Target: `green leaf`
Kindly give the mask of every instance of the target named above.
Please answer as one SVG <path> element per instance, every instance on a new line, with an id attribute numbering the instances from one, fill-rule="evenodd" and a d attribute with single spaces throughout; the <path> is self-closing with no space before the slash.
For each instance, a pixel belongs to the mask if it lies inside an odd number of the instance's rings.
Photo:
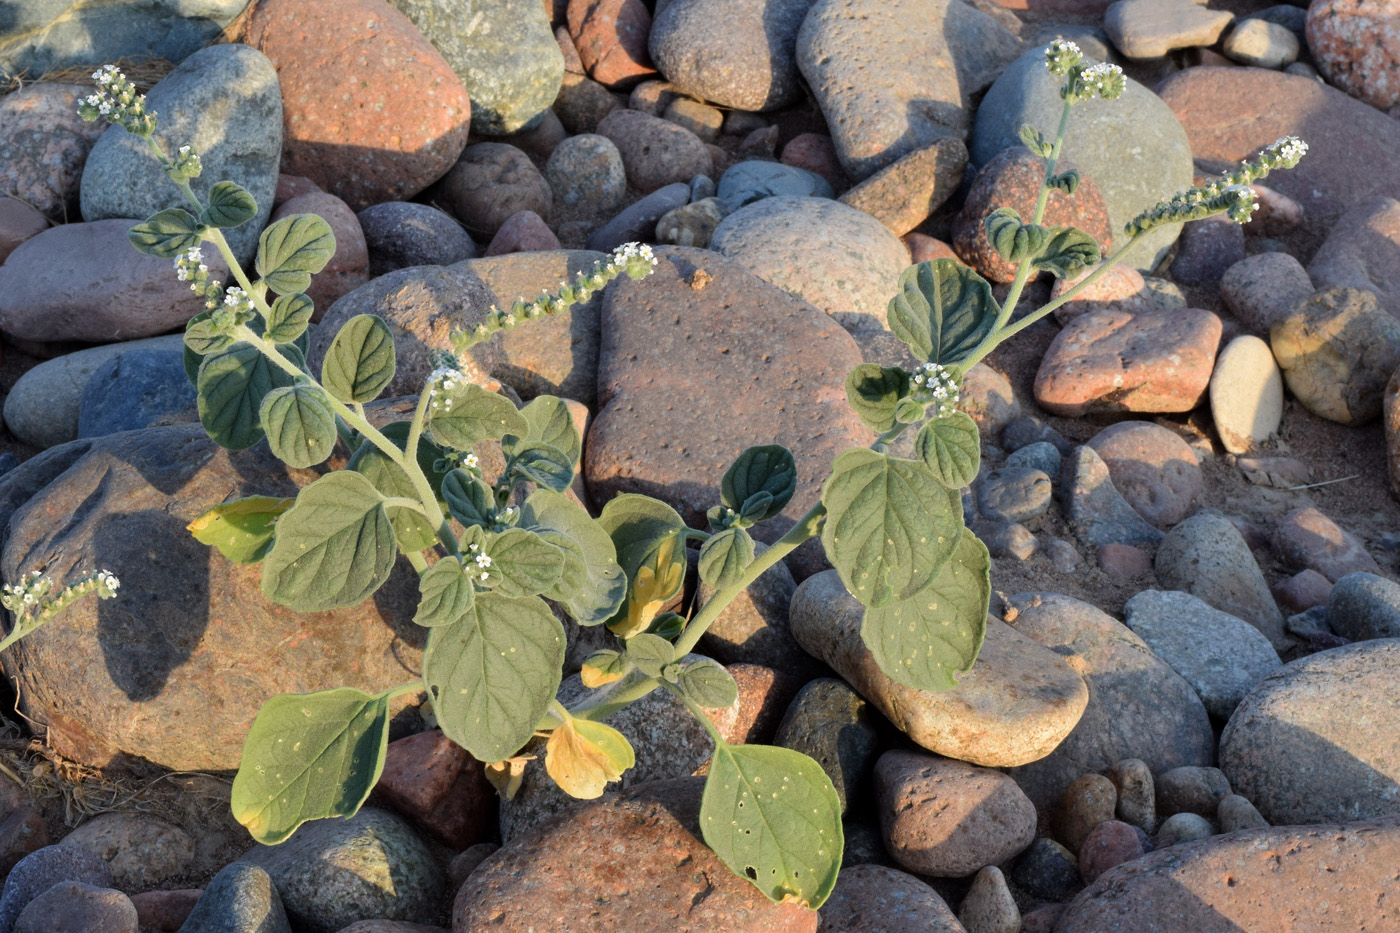
<path id="1" fill-rule="evenodd" d="M 985 635 L 987 613 L 990 597 L 990 559 L 986 548 L 970 530 L 964 529 L 958 548 L 927 588 L 906 600 L 866 611 L 861 632 L 862 638 L 880 669 L 894 681 L 915 689 L 935 691 L 950 690 L 957 685 L 956 677 L 969 671 L 976 660 Z"/>
<path id="2" fill-rule="evenodd" d="M 128 239 L 137 250 L 148 255 L 170 259 L 199 246 L 201 226 L 198 220 L 187 210 L 177 208 L 157 212 L 146 221 L 131 228 L 128 232 Z"/>
<path id="3" fill-rule="evenodd" d="M 1049 229 L 1040 225 L 1023 223 L 1018 213 L 1012 209 L 1003 207 L 994 211 L 985 218 L 984 225 L 989 241 L 1002 260 L 1011 263 L 1019 263 L 1028 256 L 1037 256 L 1050 238 Z"/>
<path id="4" fill-rule="evenodd" d="M 224 557 L 241 564 L 255 564 L 260 562 L 272 546 L 275 521 L 293 505 L 295 499 L 263 496 L 252 496 L 223 503 L 206 511 L 188 525 L 187 529 L 200 543 L 218 548 Z"/>
<path id="5" fill-rule="evenodd" d="M 721 589 L 737 582 L 754 558 L 754 541 L 743 528 L 733 527 L 711 536 L 702 546 L 699 558 L 699 572 L 702 580 L 714 589 Z"/>
<path id="6" fill-rule="evenodd" d="M 726 472 L 721 484 L 721 500 L 732 509 L 741 510 L 751 497 L 763 492 L 770 494 L 772 498 L 763 514 L 756 522 L 778 515 L 791 499 L 796 490 L 797 476 L 794 458 L 786 448 L 780 445 L 765 445 L 748 448 L 738 457 Z"/>
<path id="7" fill-rule="evenodd" d="M 548 395 L 536 397 L 519 411 L 529 425 L 524 440 L 543 443 L 563 453 L 571 469 L 579 461 L 582 453 L 582 441 L 567 406 L 561 399 Z"/>
<path id="8" fill-rule="evenodd" d="M 911 597 L 927 586 L 958 545 L 962 528 L 962 510 L 959 494 L 942 486 L 917 463 L 862 449 L 844 451 L 834 461 L 832 473 L 822 489 L 822 501 L 828 513 L 822 536 L 826 553 L 850 592 L 867 607 L 885 606 Z"/>
<path id="9" fill-rule="evenodd" d="M 847 377 L 845 386 L 848 402 L 852 410 L 866 426 L 879 434 L 891 430 L 895 423 L 895 413 L 899 400 L 909 393 L 910 377 L 909 372 L 897 367 L 883 367 L 873 363 L 863 363 L 853 369 Z"/>
<path id="10" fill-rule="evenodd" d="M 293 377 L 274 365 L 254 345 L 239 342 L 219 354 L 205 357 L 200 366 L 196 387 L 200 421 L 211 438 L 225 448 L 236 450 L 246 449 L 262 439 L 264 432 L 259 415 L 264 398 L 274 389 L 291 385 Z"/>
<path id="11" fill-rule="evenodd" d="M 829 777 L 814 760 L 794 750 L 758 745 L 728 745 L 718 740 L 701 802 L 700 825 L 704 840 L 735 873 L 748 879 L 773 902 L 794 901 L 815 910 L 830 896 L 839 872 L 844 846 L 839 800 Z"/>
<path id="12" fill-rule="evenodd" d="M 511 487 L 518 481 L 532 482 L 556 492 L 563 492 L 569 488 L 574 478 L 573 462 L 567 454 L 546 443 L 534 441 L 517 441 L 510 443 L 508 438 L 501 448 L 508 459 L 503 481 Z"/>
<path id="13" fill-rule="evenodd" d="M 590 654 L 583 663 L 580 673 L 582 684 L 590 689 L 596 689 L 619 680 L 631 670 L 631 666 L 617 650 L 603 649 Z"/>
<path id="14" fill-rule="evenodd" d="M 419 499 L 419 492 L 408 474 L 373 444 L 362 440 L 346 467 L 365 476 L 384 497 Z M 396 506 L 387 508 L 399 547 L 406 552 L 420 551 L 434 545 L 437 541 L 436 531 L 424 516 L 415 510 Z M 432 485 L 437 478 L 431 469 L 432 463 L 441 453 L 435 446 L 420 438 L 417 461 Z M 401 450 L 406 448 L 410 421 L 392 422 L 379 430 Z M 434 489 L 435 494 L 440 494 L 440 489 Z"/>
<path id="15" fill-rule="evenodd" d="M 278 296 L 271 304 L 264 335 L 269 339 L 279 344 L 290 343 L 296 340 L 305 333 L 314 312 L 314 303 L 307 295 L 300 293 Z"/>
<path id="16" fill-rule="evenodd" d="M 564 565 L 564 552 L 531 531 L 514 528 L 488 539 L 485 550 L 490 559 L 488 584 L 497 594 L 511 598 L 520 598 L 540 595 L 548 591 L 559 581 Z"/>
<path id="17" fill-rule="evenodd" d="M 1049 186 L 1057 189 L 1069 195 L 1073 195 L 1077 190 L 1081 180 L 1081 175 L 1077 169 L 1070 169 L 1062 173 L 1053 176 L 1046 182 Z"/>
<path id="18" fill-rule="evenodd" d="M 326 221 L 314 214 L 296 214 L 284 218 L 272 224 L 261 233 L 254 267 L 269 289 L 283 295 L 306 291 L 311 282 L 311 275 L 320 272 L 334 255 L 336 245 L 333 231 Z"/>
<path id="19" fill-rule="evenodd" d="M 926 413 L 927 404 L 911 398 L 905 398 L 899 400 L 895 408 L 895 421 L 900 424 L 913 424 L 922 420 Z"/>
<path id="20" fill-rule="evenodd" d="M 314 385 L 303 384 L 275 389 L 266 395 L 260 408 L 259 417 L 265 431 L 273 454 L 291 467 L 305 469 L 328 459 L 338 438 L 334 413 L 323 391 Z"/>
<path id="21" fill-rule="evenodd" d="M 654 568 L 657 572 L 648 571 L 646 592 L 638 594 L 639 573 L 648 560 L 656 557 L 662 544 L 677 537 L 687 527 L 679 514 L 667 504 L 641 494 L 622 494 L 608 501 L 597 522 L 609 535 L 615 547 L 618 562 L 629 582 L 626 597 L 618 611 L 608 622 L 616 632 L 621 627 L 623 634 L 645 630 L 661 605 L 651 605 L 666 588 L 657 589 L 657 584 L 670 579 L 678 572 L 684 577 L 684 547 L 672 548 L 666 566 Z M 669 598 L 674 591 L 662 598 Z"/>
<path id="22" fill-rule="evenodd" d="M 423 679 L 429 689 L 440 728 L 480 762 L 497 762 L 509 757 L 526 744 L 558 691 L 565 648 L 565 630 L 540 598 L 512 599 L 493 593 L 478 593 L 471 611 L 455 623 L 431 628 L 423 659 Z"/>
<path id="23" fill-rule="evenodd" d="M 420 601 L 413 620 L 420 626 L 433 627 L 455 623 L 471 611 L 476 596 L 472 582 L 456 557 L 444 557 L 425 572 L 419 579 Z"/>
<path id="24" fill-rule="evenodd" d="M 387 579 L 398 556 L 393 531 L 381 494 L 359 473 L 347 470 L 325 475 L 301 490 L 293 507 L 278 521 L 274 545 L 264 561 L 261 585 L 263 594 L 281 604 L 305 613 L 354 606 L 376 591 Z"/>
<path id="25" fill-rule="evenodd" d="M 385 322 L 376 315 L 362 314 L 349 319 L 336 335 L 326 353 L 322 366 L 322 383 L 329 393 L 344 403 L 361 403 L 373 401 L 392 380 L 395 372 L 395 350 L 393 336 Z"/>
<path id="26" fill-rule="evenodd" d="M 955 412 L 947 416 L 931 421 L 924 425 L 915 440 L 915 451 L 929 473 L 944 486 L 950 489 L 960 489 L 969 485 L 975 480 L 980 466 L 980 433 L 974 420 L 963 412 Z"/>
<path id="27" fill-rule="evenodd" d="M 239 770 L 232 787 L 231 808 L 234 816 L 260 844 L 273 845 L 285 840 L 307 820 L 353 816 L 365 801 L 382 773 L 388 741 L 389 693 L 373 695 L 349 688 L 338 688 L 309 694 L 276 696 L 263 705 L 246 736 Z"/>
<path id="28" fill-rule="evenodd" d="M 237 227 L 256 216 L 257 210 L 256 200 L 251 193 L 236 183 L 227 180 L 214 183 L 209 192 L 208 203 L 200 215 L 200 222 L 208 227 L 227 228 Z"/>
<path id="29" fill-rule="evenodd" d="M 453 388 L 444 393 L 441 407 L 434 407 L 427 416 L 427 425 L 434 439 L 444 447 L 460 451 L 469 451 L 482 441 L 500 439 L 509 434 L 523 436 L 528 433 L 529 423 L 508 399 L 474 384 L 456 380 Z"/>
<path id="30" fill-rule="evenodd" d="M 226 333 L 210 320 L 212 312 L 206 310 L 198 313 L 188 320 L 183 340 L 186 349 L 194 351 L 199 358 L 226 350 L 236 342 L 236 338 Z M 195 376 L 197 378 L 198 363 L 196 361 Z"/>
<path id="31" fill-rule="evenodd" d="M 733 523 L 741 527 L 749 527 L 761 520 L 768 515 L 774 497 L 770 493 L 762 491 L 751 495 L 744 501 L 738 515 L 738 521 Z"/>
<path id="32" fill-rule="evenodd" d="M 675 660 L 674 645 L 668 640 L 657 635 L 643 632 L 633 636 L 625 641 L 625 656 L 628 661 L 644 674 L 651 677 L 659 677 L 663 668 Z"/>
<path id="33" fill-rule="evenodd" d="M 1097 243 L 1087 232 L 1071 227 L 1049 227 L 1050 236 L 1039 255 L 1032 264 L 1033 268 L 1047 271 L 1062 279 L 1074 276 L 1087 267 L 1099 263 L 1102 257 Z"/>
<path id="34" fill-rule="evenodd" d="M 1053 153 L 1053 146 L 1038 129 L 1029 124 L 1023 124 L 1019 132 L 1019 137 L 1023 144 L 1034 153 L 1044 158 L 1048 158 Z"/>
<path id="35" fill-rule="evenodd" d="M 656 616 L 645 632 L 658 636 L 669 641 L 673 641 L 683 633 L 687 623 L 686 619 L 677 612 L 665 612 Z"/>
<path id="36" fill-rule="evenodd" d="M 916 359 L 948 366 L 966 359 L 991 332 L 998 314 L 998 308 L 988 283 L 974 271 L 952 259 L 940 259 L 909 266 L 900 276 L 900 292 L 888 303 L 889 328 L 909 346 Z"/>
<path id="37" fill-rule="evenodd" d="M 536 530 L 548 529 L 567 537 L 575 543 L 582 558 L 582 568 L 575 567 L 567 556 L 559 587 L 544 595 L 561 603 L 570 616 L 580 625 L 595 625 L 606 621 L 617 612 L 626 595 L 628 579 L 618 562 L 615 545 L 605 528 L 589 516 L 586 511 L 563 495 L 541 488 L 532 493 L 522 506 L 521 524 Z"/>
<path id="38" fill-rule="evenodd" d="M 465 526 L 488 527 L 493 524 L 496 512 L 494 495 L 490 487 L 482 480 L 459 468 L 451 471 L 443 478 L 442 493 L 452 517 Z"/>
<path id="39" fill-rule="evenodd" d="M 701 707 L 712 709 L 722 709 L 730 707 L 738 698 L 738 688 L 734 679 L 722 665 L 710 658 L 702 658 L 685 665 L 677 677 L 676 684 L 687 698 Z"/>

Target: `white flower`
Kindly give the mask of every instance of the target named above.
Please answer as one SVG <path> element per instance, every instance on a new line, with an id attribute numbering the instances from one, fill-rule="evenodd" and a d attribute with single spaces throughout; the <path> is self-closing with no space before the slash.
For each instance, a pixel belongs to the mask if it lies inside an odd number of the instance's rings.
<path id="1" fill-rule="evenodd" d="M 468 453 L 463 462 L 466 467 L 473 470 L 478 468 L 479 464 L 479 457 L 474 453 Z M 475 549 L 476 545 L 472 545 L 473 549 Z"/>
<path id="2" fill-rule="evenodd" d="M 492 566 L 492 559 L 484 553 L 476 554 L 475 563 L 483 569 Z"/>

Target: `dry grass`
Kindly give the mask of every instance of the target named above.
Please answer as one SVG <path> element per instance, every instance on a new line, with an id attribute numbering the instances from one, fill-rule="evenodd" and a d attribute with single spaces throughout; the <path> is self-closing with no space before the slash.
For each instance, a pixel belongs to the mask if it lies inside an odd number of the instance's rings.
<path id="1" fill-rule="evenodd" d="M 92 72 L 96 66 L 84 65 L 51 70 L 33 78 L 28 77 L 26 71 L 10 77 L 0 85 L 0 95 L 11 93 L 25 87 L 38 84 L 70 84 L 86 86 L 92 84 Z M 114 63 L 141 92 L 146 92 L 174 69 L 175 63 L 163 59 L 143 58 L 118 59 Z"/>

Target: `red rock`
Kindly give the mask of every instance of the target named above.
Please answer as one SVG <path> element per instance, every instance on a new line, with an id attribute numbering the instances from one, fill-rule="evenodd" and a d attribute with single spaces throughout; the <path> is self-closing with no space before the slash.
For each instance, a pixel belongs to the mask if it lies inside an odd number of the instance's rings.
<path id="1" fill-rule="evenodd" d="M 912 151 L 868 178 L 841 196 L 840 200 L 877 218 L 897 235 L 906 234 L 919 225 L 948 200 L 962 183 L 968 157 L 966 147 L 959 138 L 950 135 L 929 146 Z"/>
<path id="2" fill-rule="evenodd" d="M 911 253 L 911 262 L 915 264 L 942 258 L 952 259 L 961 262 L 955 251 L 946 242 L 921 233 L 913 232 L 907 234 L 902 238 Z"/>
<path id="3" fill-rule="evenodd" d="M 794 137 L 783 147 L 780 161 L 785 164 L 805 169 L 823 177 L 838 191 L 850 184 L 841 166 L 831 136 L 821 133 L 803 133 Z"/>
<path id="4" fill-rule="evenodd" d="M 1063 324 L 1084 313 L 1097 310 L 1118 310 L 1133 314 L 1154 310 L 1156 306 L 1140 272 L 1129 265 L 1119 263 L 1053 312 L 1057 320 Z M 1097 265 L 1085 269 L 1079 274 L 1067 279 L 1056 279 L 1051 290 L 1052 299 L 1058 298 L 1098 269 Z"/>
<path id="5" fill-rule="evenodd" d="M 548 184 L 528 156 L 518 148 L 504 143 L 480 142 L 468 147 L 437 188 L 442 204 L 471 231 L 493 236 L 510 217 L 523 210 L 531 210 L 547 220 L 552 209 L 552 193 Z"/>
<path id="6" fill-rule="evenodd" d="M 787 708 L 802 686 L 801 679 L 791 674 L 754 664 L 741 663 L 730 665 L 726 668 L 735 680 L 739 691 L 738 713 L 724 739 L 733 744 L 770 744 Z"/>
<path id="7" fill-rule="evenodd" d="M 0 265 L 22 242 L 48 229 L 49 223 L 43 214 L 25 202 L 9 197 L 0 197 Z"/>
<path id="8" fill-rule="evenodd" d="M 1361 571 L 1379 575 L 1381 572 L 1376 562 L 1356 537 L 1347 532 L 1316 508 L 1304 507 L 1289 512 L 1277 526 L 1274 537 L 1274 548 L 1280 559 L 1289 566 L 1316 570 L 1334 583 L 1349 573 Z"/>
<path id="9" fill-rule="evenodd" d="M 56 223 L 79 219 L 78 194 L 83 165 L 92 146 L 108 126 L 104 120 L 86 123 L 76 113 L 79 98 L 91 93 L 91 87 L 44 83 L 30 85 L 0 97 L 0 194 L 14 197 L 32 206 Z"/>
<path id="10" fill-rule="evenodd" d="M 1117 803 L 1117 788 L 1109 778 L 1097 773 L 1088 773 L 1076 778 L 1066 789 L 1053 818 L 1052 825 L 1056 836 L 1070 852 L 1077 853 L 1094 829 L 1104 822 L 1113 820 Z"/>
<path id="11" fill-rule="evenodd" d="M 151 891 L 131 895 L 130 899 L 136 908 L 138 923 L 143 928 L 176 933 L 183 925 L 203 893 L 203 889 L 180 889 Z"/>
<path id="12" fill-rule="evenodd" d="M 273 205 L 274 210 L 285 202 L 301 195 L 322 192 L 320 186 L 312 180 L 303 176 L 285 174 L 279 174 Z"/>
<path id="13" fill-rule="evenodd" d="M 1145 552 L 1135 546 L 1119 543 L 1109 543 L 1099 547 L 1097 557 L 1100 568 L 1110 576 L 1122 579 L 1129 579 L 1151 571 L 1153 566 L 1152 558 Z"/>
<path id="14" fill-rule="evenodd" d="M 557 26 L 554 30 L 554 34 L 564 60 L 566 73 L 581 75 L 585 75 L 586 71 L 578 51 L 568 30 L 567 26 Z"/>
<path id="15" fill-rule="evenodd" d="M 367 244 L 357 216 L 344 201 L 332 194 L 317 191 L 294 197 L 286 201 L 272 213 L 271 220 L 275 221 L 294 214 L 313 214 L 319 216 L 329 224 L 335 236 L 335 252 L 326 267 L 312 278 L 312 282 L 306 293 L 313 300 L 316 310 L 313 320 L 317 322 L 334 301 L 369 281 L 369 260 Z"/>
<path id="16" fill-rule="evenodd" d="M 1306 22 L 1307 43 L 1318 69 L 1330 84 L 1383 111 L 1400 103 L 1400 33 L 1395 24 L 1400 18 L 1400 0 L 1317 0 L 1309 6 Z"/>
<path id="17" fill-rule="evenodd" d="M 520 252 L 561 249 L 559 240 L 539 215 L 532 211 L 526 210 L 513 215 L 504 222 L 488 246 L 484 254 L 488 257 Z"/>
<path id="18" fill-rule="evenodd" d="M 1144 848 L 1138 830 L 1129 824 L 1115 820 L 1102 822 L 1092 830 L 1079 850 L 1078 863 L 1080 874 L 1086 884 L 1091 884 L 1109 870 L 1125 862 L 1139 858 L 1144 854 Z"/>
<path id="19" fill-rule="evenodd" d="M 1043 358 L 1033 386 L 1037 401 L 1051 413 L 1073 417 L 1094 413 L 1139 412 L 1183 412 L 1192 410 L 1203 399 L 1209 383 L 1222 330 L 1220 319 L 1209 311 L 1188 308 L 1135 315 L 1120 311 L 1095 311 L 1072 320 L 1054 340 Z"/>
<path id="20" fill-rule="evenodd" d="M 710 175 L 714 170 L 714 161 L 707 147 L 694 133 L 666 120 L 635 111 L 620 109 L 610 113 L 599 122 L 596 132 L 614 143 L 621 155 L 628 179 L 632 186 L 644 193 L 650 193 L 668 184 L 687 183 L 697 174 Z"/>
<path id="21" fill-rule="evenodd" d="M 480 764 L 439 730 L 431 730 L 390 743 L 383 772 L 374 790 L 375 799 L 405 816 L 443 843 L 457 849 L 464 849 L 492 835 L 495 829 L 495 795 Z"/>
<path id="22" fill-rule="evenodd" d="M 652 21 L 651 14 L 641 0 L 568 0 L 568 26 L 583 66 L 594 80 L 610 88 L 627 88 L 657 73 L 651 62 L 647 47 Z"/>
<path id="23" fill-rule="evenodd" d="M 1300 613 L 1315 606 L 1326 605 L 1333 585 L 1326 577 L 1312 569 L 1304 569 L 1296 574 L 1275 584 L 1271 590 L 1280 608 L 1290 613 Z"/>
<path id="24" fill-rule="evenodd" d="M 383 0 L 266 0 L 256 7 L 244 40 L 267 55 L 277 67 L 284 107 L 283 171 L 308 177 L 357 211 L 380 202 L 410 199 L 450 169 L 466 144 L 472 107 L 465 87 L 443 57 L 405 15 Z"/>

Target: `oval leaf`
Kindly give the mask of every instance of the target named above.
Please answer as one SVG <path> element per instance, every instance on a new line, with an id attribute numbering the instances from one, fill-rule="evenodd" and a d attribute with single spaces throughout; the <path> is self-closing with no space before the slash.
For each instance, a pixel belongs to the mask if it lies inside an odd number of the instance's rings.
<path id="1" fill-rule="evenodd" d="M 608 501 L 597 522 L 609 535 L 615 547 L 618 562 L 628 582 L 626 596 L 618 611 L 609 620 L 610 629 L 621 635 L 644 631 L 674 589 L 663 598 L 655 595 L 665 590 L 658 583 L 670 584 L 678 574 L 683 578 L 685 566 L 684 548 L 671 547 L 667 554 L 666 566 L 658 568 L 654 565 L 649 569 L 644 593 L 638 592 L 639 575 L 649 559 L 656 557 L 663 542 L 674 539 L 687 527 L 679 514 L 667 504 L 641 494 L 622 494 Z M 660 597 L 662 601 L 652 606 L 651 601 Z"/>
<path id="2" fill-rule="evenodd" d="M 489 568 L 489 584 L 498 595 L 513 598 L 521 598 L 543 594 L 556 584 L 562 572 L 565 558 L 562 551 L 533 532 L 515 528 L 506 531 L 489 539 L 485 550 L 491 561 Z"/>
<path id="3" fill-rule="evenodd" d="M 845 388 L 849 405 L 865 425 L 878 433 L 883 433 L 892 429 L 895 423 L 895 413 L 899 400 L 909 393 L 910 374 L 899 367 L 883 367 L 873 363 L 863 363 L 852 370 L 846 379 Z"/>
<path id="4" fill-rule="evenodd" d="M 567 559 L 561 576 L 560 589 L 544 594 L 563 605 L 567 613 L 580 625 L 595 625 L 606 621 L 617 611 L 626 595 L 627 578 L 617 560 L 615 547 L 607 532 L 580 507 L 565 496 L 542 488 L 531 494 L 522 506 L 521 525 L 537 530 L 547 529 L 573 540 L 583 563 L 576 569 Z"/>
<path id="5" fill-rule="evenodd" d="M 274 544 L 263 564 L 261 591 L 276 602 L 302 612 L 322 611 L 356 605 L 377 590 L 387 580 L 398 554 L 393 529 L 379 493 L 361 474 L 346 470 L 325 475 L 300 491 L 294 506 L 278 522 Z"/>
<path id="6" fill-rule="evenodd" d="M 631 670 L 631 666 L 620 653 L 614 650 L 603 649 L 595 652 L 585 659 L 580 672 L 581 683 L 590 689 L 596 689 L 619 680 Z"/>
<path id="7" fill-rule="evenodd" d="M 846 450 L 835 459 L 832 473 L 822 489 L 822 501 L 828 512 L 822 536 L 825 551 L 850 592 L 866 606 L 883 606 L 912 597 L 928 584 L 957 547 L 962 531 L 962 509 L 959 494 L 942 486 L 916 462 L 897 459 L 872 450 Z"/>
<path id="8" fill-rule="evenodd" d="M 674 645 L 669 641 L 657 635 L 646 633 L 641 633 L 629 638 L 625 643 L 625 659 L 647 676 L 659 677 L 663 668 L 675 660 Z"/>
<path id="9" fill-rule="evenodd" d="M 300 293 L 278 296 L 271 304 L 264 335 L 269 339 L 280 344 L 293 342 L 305 333 L 314 312 L 314 303 L 307 295 Z"/>
<path id="10" fill-rule="evenodd" d="M 900 276 L 900 292 L 890 301 L 887 311 L 890 329 L 906 344 L 917 359 L 947 366 L 966 359 L 982 342 L 994 327 L 998 309 L 989 284 L 973 270 L 951 259 L 940 259 L 909 266 Z"/>
<path id="11" fill-rule="evenodd" d="M 469 613 L 474 603 L 475 590 L 460 561 L 454 557 L 445 557 L 428 569 L 419 579 L 420 601 L 413 620 L 420 626 L 433 627 L 455 623 Z"/>
<path id="12" fill-rule="evenodd" d="M 348 687 L 314 693 L 273 697 L 260 710 L 245 741 L 239 770 L 232 787 L 231 808 L 234 816 L 260 844 L 271 845 L 284 841 L 302 824 L 311 820 L 354 815 L 370 794 L 382 771 L 388 742 L 389 694 L 371 695 Z"/>
<path id="13" fill-rule="evenodd" d="M 929 586 L 909 599 L 880 608 L 867 609 L 860 634 L 882 672 L 899 683 L 918 690 L 943 691 L 957 686 L 957 677 L 972 669 L 984 640 L 990 596 L 990 560 L 986 547 L 966 528 L 958 548 Z"/>
<path id="14" fill-rule="evenodd" d="M 395 352 L 393 336 L 385 322 L 376 315 L 362 314 L 350 319 L 336 335 L 327 351 L 322 366 L 322 385 L 337 399 L 346 403 L 362 403 L 375 400 L 392 379 L 395 372 Z"/>
<path id="15" fill-rule="evenodd" d="M 734 527 L 711 536 L 702 546 L 699 558 L 699 572 L 702 580 L 711 587 L 718 590 L 738 582 L 748 566 L 754 559 L 754 542 L 745 529 Z"/>
<path id="16" fill-rule="evenodd" d="M 271 547 L 277 519 L 294 504 L 295 499 L 260 496 L 254 496 L 223 503 L 208 510 L 188 525 L 187 529 L 200 543 L 216 547 L 225 557 L 238 563 L 255 564 L 261 561 Z"/>
<path id="17" fill-rule="evenodd" d="M 296 214 L 278 220 L 261 233 L 255 261 L 255 268 L 265 284 L 273 291 L 283 295 L 306 291 L 311 282 L 311 275 L 320 272 L 335 253 L 335 239 L 332 229 L 325 220 L 313 214 Z"/>
<path id="18" fill-rule="evenodd" d="M 1087 267 L 1099 263 L 1102 258 L 1098 243 L 1087 232 L 1071 227 L 1049 227 L 1049 239 L 1032 264 L 1033 268 L 1048 271 L 1062 279 L 1074 276 Z"/>
<path id="19" fill-rule="evenodd" d="M 560 789 L 576 799 L 595 799 L 603 794 L 607 783 L 620 781 L 623 773 L 635 765 L 635 756 L 632 748 L 621 732 L 601 722 L 570 719 L 554 730 L 546 743 L 545 763 L 546 771 Z"/>
<path id="20" fill-rule="evenodd" d="M 510 599 L 491 592 L 477 595 L 472 610 L 455 623 L 431 629 L 423 660 L 424 681 L 429 688 L 440 729 L 479 761 L 494 762 L 508 758 L 528 742 L 559 688 L 565 645 L 564 629 L 540 598 Z"/>
<path id="21" fill-rule="evenodd" d="M 573 462 L 567 454 L 546 443 L 534 441 L 516 441 L 515 443 L 503 444 L 502 448 L 507 457 L 505 475 L 509 484 L 520 481 L 531 482 L 562 494 L 571 485 L 574 475 Z"/>
<path id="22" fill-rule="evenodd" d="M 727 470 L 721 484 L 721 496 L 724 504 L 739 512 L 751 497 L 764 491 L 773 497 L 757 522 L 778 515 L 791 499 L 796 490 L 797 476 L 795 461 L 790 451 L 780 445 L 763 445 L 746 449 Z"/>
<path id="23" fill-rule="evenodd" d="M 451 471 L 443 478 L 442 493 L 451 516 L 466 527 L 489 527 L 493 524 L 496 512 L 494 495 L 487 483 L 460 468 Z"/>
<path id="24" fill-rule="evenodd" d="M 210 437 L 225 448 L 236 450 L 246 449 L 262 439 L 264 432 L 259 415 L 263 400 L 272 389 L 289 386 L 293 377 L 269 362 L 254 345 L 238 342 L 222 353 L 205 357 L 200 366 L 197 382 L 197 405 L 201 423 Z"/>
<path id="25" fill-rule="evenodd" d="M 710 658 L 701 658 L 684 666 L 675 682 L 685 696 L 699 706 L 710 709 L 725 709 L 734 704 L 738 697 L 738 688 L 734 679 L 722 665 Z"/>
<path id="26" fill-rule="evenodd" d="M 433 437 L 441 446 L 460 451 L 469 451 L 482 441 L 502 438 L 508 434 L 523 436 L 528 433 L 529 424 L 509 400 L 478 385 L 456 380 L 453 387 L 444 393 L 441 406 L 430 410 L 427 419 L 427 426 Z"/>
<path id="27" fill-rule="evenodd" d="M 176 208 L 158 212 L 150 217 L 146 222 L 132 227 L 128 232 L 128 239 L 139 252 L 162 258 L 173 258 L 199 245 L 201 241 L 199 221 L 185 209 Z"/>
<path id="28" fill-rule="evenodd" d="M 578 464 L 582 453 L 582 442 L 572 416 L 566 404 L 560 398 L 544 395 L 535 398 L 519 411 L 530 426 L 523 440 L 541 442 L 563 453 L 571 468 Z"/>
<path id="29" fill-rule="evenodd" d="M 731 746 L 718 741 L 701 802 L 700 825 L 704 840 L 735 873 L 747 878 L 773 902 L 795 901 L 814 910 L 820 907 L 831 894 L 840 868 L 844 844 L 839 799 L 829 777 L 813 759 L 791 749 L 754 745 Z"/>
<path id="30" fill-rule="evenodd" d="M 334 413 L 323 391 L 314 385 L 294 385 L 273 390 L 265 396 L 260 409 L 259 417 L 274 455 L 293 468 L 307 468 L 328 459 L 338 438 Z"/>
<path id="31" fill-rule="evenodd" d="M 207 206 L 201 211 L 200 222 L 207 226 L 227 229 L 239 226 L 254 217 L 258 211 L 256 201 L 251 193 L 236 183 L 229 181 L 221 181 L 214 184 L 209 191 Z"/>
<path id="32" fill-rule="evenodd" d="M 980 434 L 977 426 L 971 417 L 962 412 L 954 412 L 949 416 L 931 421 L 924 425 L 916 438 L 915 451 L 929 473 L 948 489 L 960 489 L 971 484 L 976 477 L 980 466 Z"/>

